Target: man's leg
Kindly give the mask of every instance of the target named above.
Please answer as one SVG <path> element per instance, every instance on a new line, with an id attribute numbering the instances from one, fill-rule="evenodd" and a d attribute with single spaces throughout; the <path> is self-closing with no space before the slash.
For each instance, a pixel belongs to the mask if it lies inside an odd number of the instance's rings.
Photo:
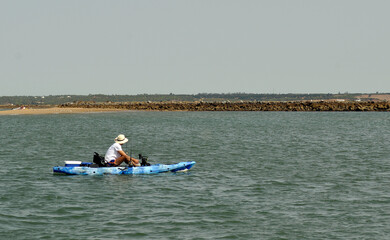
<path id="1" fill-rule="evenodd" d="M 127 161 L 125 156 L 121 156 L 116 159 L 115 160 L 115 165 L 118 166 L 123 162 L 125 161 L 127 163 L 129 162 Z"/>
<path id="2" fill-rule="evenodd" d="M 132 166 L 136 167 L 140 167 L 141 165 L 138 159 L 132 158 L 131 158 L 130 162 Z"/>

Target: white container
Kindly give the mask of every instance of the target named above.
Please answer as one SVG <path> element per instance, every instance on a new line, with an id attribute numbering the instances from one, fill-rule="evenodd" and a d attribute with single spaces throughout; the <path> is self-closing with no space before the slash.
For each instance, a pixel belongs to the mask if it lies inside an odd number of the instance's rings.
<path id="1" fill-rule="evenodd" d="M 80 166 L 82 162 L 80 161 L 65 161 L 65 166 Z"/>

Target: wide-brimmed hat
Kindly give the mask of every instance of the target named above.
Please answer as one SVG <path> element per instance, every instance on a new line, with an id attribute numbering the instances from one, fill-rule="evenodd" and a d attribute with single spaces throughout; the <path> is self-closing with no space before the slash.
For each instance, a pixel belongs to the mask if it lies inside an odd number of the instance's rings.
<path id="1" fill-rule="evenodd" d="M 128 140 L 125 136 L 126 135 L 121 134 L 119 136 L 114 139 L 116 143 L 123 144 L 129 141 Z"/>

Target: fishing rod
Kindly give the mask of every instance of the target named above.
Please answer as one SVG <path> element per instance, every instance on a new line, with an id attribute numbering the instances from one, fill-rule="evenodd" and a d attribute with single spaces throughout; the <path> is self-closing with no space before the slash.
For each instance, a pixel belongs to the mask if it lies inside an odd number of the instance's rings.
<path id="1" fill-rule="evenodd" d="M 132 158 L 132 147 L 131 140 L 129 140 L 130 144 L 129 142 L 130 146 L 130 150 L 128 150 L 130 153 L 130 158 Z"/>
<path id="2" fill-rule="evenodd" d="M 126 153 L 130 152 L 130 154 L 129 155 L 131 159 L 132 155 L 132 150 L 131 141 L 128 137 L 129 141 L 125 143 L 127 144 L 125 144 Z M 128 143 L 130 144 L 130 149 L 129 151 L 129 147 Z"/>
<path id="3" fill-rule="evenodd" d="M 148 163 L 148 158 L 147 156 L 143 156 L 140 152 L 140 154 L 138 154 L 138 158 L 140 162 L 141 166 L 149 166 L 152 164 Z M 130 152 L 130 158 L 132 158 L 132 144 L 130 140 L 130 138 L 127 139 L 129 139 L 125 146 L 125 148 L 126 148 L 128 152 Z M 128 144 L 127 146 L 128 142 L 130 146 L 130 150 L 128 148 Z"/>

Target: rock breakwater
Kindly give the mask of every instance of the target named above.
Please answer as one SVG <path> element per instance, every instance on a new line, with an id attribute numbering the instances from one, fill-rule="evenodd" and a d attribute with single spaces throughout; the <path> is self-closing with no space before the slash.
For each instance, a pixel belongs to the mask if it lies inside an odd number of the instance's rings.
<path id="1" fill-rule="evenodd" d="M 59 105 L 62 108 L 99 108 L 110 109 L 133 110 L 156 111 L 390 111 L 390 102 L 332 102 L 328 101 L 320 102 L 312 102 L 309 101 L 305 102 L 141 102 L 119 103 L 105 103 L 83 102 L 70 103 Z"/>

